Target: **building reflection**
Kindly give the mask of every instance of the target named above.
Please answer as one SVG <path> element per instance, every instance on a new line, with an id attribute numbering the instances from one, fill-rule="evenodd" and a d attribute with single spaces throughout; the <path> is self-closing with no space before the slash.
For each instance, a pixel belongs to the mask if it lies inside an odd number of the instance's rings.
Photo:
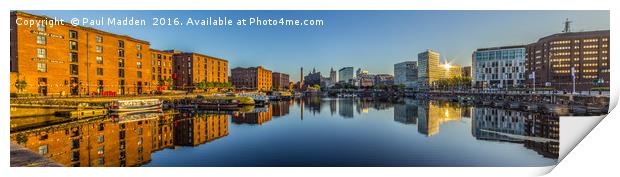
<path id="1" fill-rule="evenodd" d="M 330 110 L 330 115 L 332 115 L 332 116 L 336 113 L 337 109 L 337 103 L 338 103 L 336 99 L 331 99 L 329 100 Z"/>
<path id="2" fill-rule="evenodd" d="M 255 111 L 247 113 L 243 113 L 235 114 L 232 117 L 232 122 L 236 124 L 251 124 L 262 125 L 262 124 L 272 120 L 272 105 L 268 105 L 263 109 L 255 109 Z"/>
<path id="3" fill-rule="evenodd" d="M 441 124 L 452 121 L 456 121 L 461 119 L 462 108 L 457 106 L 450 105 L 448 102 L 426 101 L 420 101 L 418 107 L 418 132 L 424 135 L 428 136 L 432 136 L 438 133 Z"/>
<path id="4" fill-rule="evenodd" d="M 418 102 L 414 100 L 408 100 L 410 99 L 406 100 L 404 104 L 398 104 L 394 105 L 394 121 L 399 122 L 405 124 L 417 124 L 418 114 Z"/>
<path id="5" fill-rule="evenodd" d="M 533 113 L 517 111 L 492 108 L 473 108 L 472 134 L 475 138 L 480 140 L 497 141 L 518 143 L 522 143 L 526 148 L 531 149 L 544 156 L 550 158 L 558 158 L 559 150 L 559 116 L 548 114 Z"/>
<path id="6" fill-rule="evenodd" d="M 177 115 L 177 117 L 174 121 L 174 145 L 181 146 L 196 146 L 228 135 L 228 115 L 222 114 L 208 114 L 186 113 L 182 113 Z"/>
<path id="7" fill-rule="evenodd" d="M 228 115 L 179 113 L 168 112 L 156 114 L 151 113 L 146 114 L 122 115 L 87 119 L 56 124 L 11 133 L 11 141 L 19 144 L 52 160 L 66 166 L 82 167 L 97 166 L 117 167 L 128 166 L 141 166 L 151 161 L 151 153 L 176 146 L 195 145 L 202 144 L 228 135 Z"/>
<path id="8" fill-rule="evenodd" d="M 275 117 L 279 117 L 284 116 L 289 114 L 289 110 L 291 105 L 292 105 L 291 100 L 286 100 L 288 101 L 279 101 L 271 102 L 271 106 L 272 116 Z"/>
<path id="9" fill-rule="evenodd" d="M 344 118 L 353 118 L 354 116 L 354 100 L 352 99 L 339 99 L 338 102 L 338 109 L 339 115 L 343 117 Z"/>

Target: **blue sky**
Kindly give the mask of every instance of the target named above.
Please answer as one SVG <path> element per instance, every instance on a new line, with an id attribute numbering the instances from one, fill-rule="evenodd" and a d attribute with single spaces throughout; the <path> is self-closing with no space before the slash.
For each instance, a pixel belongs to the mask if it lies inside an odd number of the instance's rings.
<path id="1" fill-rule="evenodd" d="M 409 60 L 417 61 L 417 53 L 430 49 L 440 52 L 442 60 L 446 59 L 454 64 L 471 65 L 471 53 L 478 48 L 534 43 L 538 38 L 560 32 L 563 28 L 563 21 L 568 17 L 572 22 L 573 31 L 610 29 L 609 11 L 26 11 L 30 13 L 69 20 L 73 18 L 130 17 L 145 19 L 149 27 L 131 27 L 97 26 L 96 28 L 115 33 L 128 35 L 151 42 L 151 48 L 162 49 L 176 49 L 184 51 L 192 51 L 226 59 L 230 62 L 230 68 L 262 65 L 273 71 L 288 73 L 293 81 L 299 80 L 299 68 L 303 66 L 306 73 L 314 67 L 326 77 L 330 68 L 338 69 L 347 66 L 360 67 L 368 70 L 372 73 L 384 73 L 393 74 L 393 64 Z M 243 27 L 155 27 L 149 26 L 153 17 L 174 18 L 186 19 L 187 18 L 228 17 L 233 19 L 257 17 L 261 18 L 318 19 L 324 20 L 324 26 L 318 27 L 249 26 Z"/>

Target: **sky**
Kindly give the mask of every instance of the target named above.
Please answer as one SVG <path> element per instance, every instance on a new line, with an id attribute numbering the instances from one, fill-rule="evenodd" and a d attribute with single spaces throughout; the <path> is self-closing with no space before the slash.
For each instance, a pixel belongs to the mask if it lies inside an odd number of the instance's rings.
<path id="1" fill-rule="evenodd" d="M 299 81 L 299 67 L 303 67 L 306 74 L 314 68 L 327 77 L 331 68 L 335 70 L 350 66 L 367 70 L 375 74 L 393 74 L 393 65 L 403 61 L 417 61 L 417 54 L 429 49 L 439 52 L 443 61 L 466 66 L 471 64 L 471 54 L 478 48 L 483 48 L 534 43 L 541 37 L 562 32 L 566 17 L 572 22 L 571 31 L 609 30 L 610 24 L 609 11 L 583 11 L 578 11 L 25 11 L 33 14 L 59 18 L 69 22 L 72 18 L 85 18 L 132 17 L 146 20 L 147 26 L 91 26 L 98 29 L 119 34 L 127 35 L 151 42 L 151 48 L 164 50 L 173 49 L 189 52 L 195 52 L 229 60 L 229 68 L 241 67 L 262 66 L 275 72 L 289 73 L 292 81 Z M 234 20 L 257 17 L 263 19 L 323 19 L 324 26 L 229 26 L 225 27 L 203 26 L 151 26 L 152 18 L 179 18 L 182 24 L 189 17 L 196 19 L 205 19 L 209 17 L 227 17 Z"/>

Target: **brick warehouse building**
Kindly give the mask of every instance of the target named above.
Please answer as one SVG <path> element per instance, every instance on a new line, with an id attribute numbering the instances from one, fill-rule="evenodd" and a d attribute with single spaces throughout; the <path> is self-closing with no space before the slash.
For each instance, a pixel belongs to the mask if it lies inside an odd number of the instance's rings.
<path id="1" fill-rule="evenodd" d="M 272 86 L 274 90 L 286 90 L 289 86 L 289 75 L 284 73 L 274 72 L 272 74 Z"/>
<path id="2" fill-rule="evenodd" d="M 263 91 L 271 91 L 272 87 L 272 71 L 266 69 L 261 66 L 256 67 L 244 68 L 238 67 L 231 70 L 231 81 L 234 86 L 239 90 Z"/>
<path id="3" fill-rule="evenodd" d="M 557 90 L 572 91 L 573 84 L 571 74 L 571 68 L 574 67 L 575 73 L 575 91 L 587 91 L 594 87 L 609 87 L 609 81 L 610 77 L 609 70 L 609 42 L 610 30 L 602 30 L 600 31 L 574 32 L 560 33 L 541 38 L 538 42 L 527 45 L 525 62 L 527 85 L 531 88 L 534 83 L 534 79 L 529 77 L 535 76 L 535 82 L 537 88 L 552 87 Z"/>
<path id="4" fill-rule="evenodd" d="M 11 12 L 11 43 L 10 61 L 11 65 L 11 93 L 18 92 L 14 85 L 17 79 L 26 81 L 27 85 L 22 91 L 28 93 L 38 93 L 42 95 L 58 95 L 67 94 L 74 95 L 97 94 L 107 92 L 120 95 L 131 94 L 147 93 L 156 88 L 152 78 L 151 62 L 148 56 L 150 46 L 149 42 L 122 35 L 115 34 L 87 27 L 73 26 L 67 23 L 63 25 L 53 25 L 47 26 L 42 23 L 38 25 L 17 25 L 16 19 L 27 20 L 50 20 L 49 17 L 34 15 L 22 12 Z"/>
<path id="5" fill-rule="evenodd" d="M 192 84 L 205 81 L 210 82 L 228 83 L 228 61 L 226 60 L 197 53 L 189 52 L 171 51 L 173 53 L 173 74 L 174 84 L 177 90 L 178 89 L 186 90 L 194 88 Z"/>
<path id="6" fill-rule="evenodd" d="M 170 51 L 166 51 L 151 49 L 151 62 L 150 60 L 152 66 L 151 71 L 152 75 L 150 76 L 152 80 L 156 81 L 156 86 L 159 86 L 158 90 L 163 90 L 174 83 L 172 76 L 173 76 L 173 53 Z"/>

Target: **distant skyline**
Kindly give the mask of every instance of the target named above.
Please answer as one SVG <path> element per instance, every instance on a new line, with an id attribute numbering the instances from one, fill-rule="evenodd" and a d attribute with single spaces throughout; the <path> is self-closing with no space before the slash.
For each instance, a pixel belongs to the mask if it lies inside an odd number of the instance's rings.
<path id="1" fill-rule="evenodd" d="M 126 35 L 151 42 L 151 48 L 164 50 L 173 49 L 190 52 L 196 52 L 229 60 L 229 68 L 241 67 L 262 66 L 275 72 L 281 72 L 289 74 L 292 81 L 299 81 L 299 68 L 304 67 L 305 75 L 314 68 L 327 78 L 330 68 L 337 70 L 344 67 L 362 68 L 376 74 L 386 73 L 393 74 L 393 64 L 405 61 L 417 61 L 417 54 L 427 49 L 431 49 L 441 54 L 441 59 L 464 66 L 471 65 L 471 55 L 474 50 L 481 48 L 511 45 L 522 45 L 532 43 L 545 36 L 561 32 L 566 18 L 572 21 L 571 27 L 573 31 L 609 30 L 609 11 L 584 11 L 577 11 L 25 11 L 34 14 L 60 18 L 68 21 L 73 17 L 81 18 L 120 17 L 131 16 L 145 19 L 149 25 L 153 17 L 174 18 L 200 18 L 215 17 L 248 18 L 252 17 L 271 18 L 323 19 L 326 25 L 307 27 L 258 26 L 248 27 L 120 27 L 107 26 L 95 28 L 114 33 Z"/>

